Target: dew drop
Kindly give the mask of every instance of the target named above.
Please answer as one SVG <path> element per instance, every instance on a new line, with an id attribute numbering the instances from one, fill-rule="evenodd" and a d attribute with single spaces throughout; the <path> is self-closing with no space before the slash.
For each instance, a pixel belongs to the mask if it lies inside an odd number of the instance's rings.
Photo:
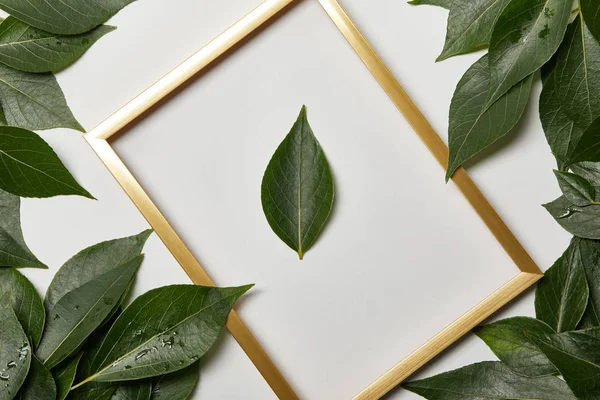
<path id="1" fill-rule="evenodd" d="M 149 350 L 144 350 L 140 351 L 136 356 L 135 359 L 136 361 L 142 358 L 148 354 Z"/>
<path id="2" fill-rule="evenodd" d="M 19 361 L 21 361 L 25 360 L 29 353 L 30 349 L 28 344 L 24 344 L 22 348 L 18 349 L 19 353 Z"/>
<path id="3" fill-rule="evenodd" d="M 112 305 L 114 302 L 115 301 L 111 298 L 107 297 L 103 299 L 105 304 L 108 305 Z"/>
<path id="4" fill-rule="evenodd" d="M 17 365 L 18 364 L 14 361 L 11 361 L 7 363 L 7 368 L 11 369 L 12 368 L 16 367 Z"/>
<path id="5" fill-rule="evenodd" d="M 132 368 L 131 365 L 126 365 L 125 368 L 127 370 L 131 369 Z"/>
<path id="6" fill-rule="evenodd" d="M 6 374 L 4 373 L 6 372 L 0 372 L 0 380 L 4 381 L 8 381 L 10 380 L 10 376 Z"/>

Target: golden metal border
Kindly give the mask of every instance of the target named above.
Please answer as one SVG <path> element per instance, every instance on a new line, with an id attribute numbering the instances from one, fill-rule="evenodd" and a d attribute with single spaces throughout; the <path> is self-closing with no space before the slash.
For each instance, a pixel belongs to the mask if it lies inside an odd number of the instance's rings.
<path id="1" fill-rule="evenodd" d="M 252 33 L 289 5 L 300 0 L 266 0 L 242 19 L 103 122 L 84 137 L 141 212 L 194 283 L 201 285 L 215 285 L 211 279 L 108 142 L 110 138 Z M 452 179 L 519 269 L 520 273 L 422 346 L 354 397 L 357 400 L 368 400 L 380 398 L 453 343 L 540 279 L 544 275 L 464 170 L 459 168 Z M 366 39 L 336 0 L 318 0 L 323 8 L 399 110 L 404 116 L 439 163 L 445 168 L 448 160 L 448 148 L 429 123 Z M 298 399 L 297 395 L 235 311 L 231 312 L 226 326 L 275 393 L 281 400 Z"/>

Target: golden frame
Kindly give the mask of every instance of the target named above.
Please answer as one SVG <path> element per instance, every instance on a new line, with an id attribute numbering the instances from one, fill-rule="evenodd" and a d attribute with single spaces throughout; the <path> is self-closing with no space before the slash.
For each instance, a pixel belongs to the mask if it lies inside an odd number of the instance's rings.
<path id="1" fill-rule="evenodd" d="M 100 124 L 85 136 L 86 140 L 132 200 L 194 283 L 201 285 L 215 285 L 211 279 L 169 223 L 110 145 L 108 140 L 148 110 L 252 33 L 289 5 L 301 0 L 265 0 L 263 3 L 137 97 Z M 358 400 L 376 399 L 380 398 L 453 343 L 540 279 L 543 274 L 463 168 L 459 168 L 452 179 L 473 208 L 478 214 L 519 269 L 520 273 L 427 342 L 354 397 Z M 347 14 L 336 0 L 317 0 L 360 58 L 442 167 L 448 164 L 448 148 L 404 90 Z M 226 326 L 275 393 L 281 400 L 298 399 L 294 391 L 235 311 L 231 312 Z"/>

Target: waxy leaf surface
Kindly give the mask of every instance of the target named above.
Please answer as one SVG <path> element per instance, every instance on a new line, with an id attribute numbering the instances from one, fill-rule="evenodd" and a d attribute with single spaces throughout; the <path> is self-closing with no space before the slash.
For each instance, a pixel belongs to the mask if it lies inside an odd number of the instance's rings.
<path id="1" fill-rule="evenodd" d="M 154 400 L 186 400 L 190 398 L 199 380 L 200 368 L 200 363 L 198 362 L 182 370 L 166 375 L 161 376 L 156 382 L 153 389 L 151 399 Z"/>
<path id="2" fill-rule="evenodd" d="M 56 400 L 57 396 L 56 385 L 53 377 L 49 370 L 35 357 L 32 357 L 31 366 L 27 377 L 17 398 L 21 400 Z"/>
<path id="3" fill-rule="evenodd" d="M 6 295 L 0 297 L 0 374 L 2 377 L 2 390 L 0 390 L 0 400 L 12 400 L 16 395 L 26 378 L 30 367 L 32 356 L 31 348 L 27 337 L 12 308 L 8 305 L 9 301 Z"/>
<path id="4" fill-rule="evenodd" d="M 589 205 L 595 201 L 595 189 L 586 179 L 578 175 L 568 172 L 554 171 L 556 177 L 562 192 L 567 199 L 574 204 L 580 206 L 585 206 Z"/>
<path id="5" fill-rule="evenodd" d="M 600 239 L 600 205 L 591 205 L 583 207 L 577 206 L 568 200 L 565 196 L 562 196 L 552 202 L 544 205 L 546 209 L 565 230 L 578 237 L 590 239 Z"/>

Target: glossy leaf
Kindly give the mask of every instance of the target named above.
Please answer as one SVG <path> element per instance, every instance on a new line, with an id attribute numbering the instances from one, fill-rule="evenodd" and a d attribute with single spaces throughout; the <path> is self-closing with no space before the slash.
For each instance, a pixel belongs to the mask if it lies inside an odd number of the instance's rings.
<path id="1" fill-rule="evenodd" d="M 54 378 L 48 369 L 35 357 L 33 357 L 31 363 L 31 367 L 28 375 L 17 398 L 21 400 L 56 400 L 57 393 Z"/>
<path id="2" fill-rule="evenodd" d="M 106 21 L 134 0 L 30 0 L 26 1 L 20 0 L 0 0 L 0 8 L 20 20 L 35 27 L 52 33 L 72 35 L 86 32 Z"/>
<path id="3" fill-rule="evenodd" d="M 553 329 L 543 322 L 536 319 L 524 317 L 515 317 L 479 327 L 474 330 L 474 333 L 486 343 L 498 358 L 514 372 L 519 375 L 523 376 L 534 377 L 557 374 L 558 371 L 543 353 L 539 349 L 526 334 L 531 333 L 540 335 L 545 334 L 554 334 Z"/>
<path id="4" fill-rule="evenodd" d="M 596 118 L 591 124 L 583 133 L 576 145 L 571 158 L 570 162 L 575 163 L 585 161 L 596 162 L 600 161 L 600 118 Z"/>
<path id="5" fill-rule="evenodd" d="M 83 353 L 79 353 L 78 355 L 64 361 L 53 370 L 53 373 L 56 384 L 57 390 L 56 400 L 64 400 L 68 395 L 71 387 L 76 377 L 77 369 Z"/>
<path id="6" fill-rule="evenodd" d="M 445 45 L 443 51 L 436 61 L 441 61 L 454 56 L 471 52 L 487 47 L 489 44 L 495 24 L 502 11 L 510 0 L 454 0 L 451 6 L 448 21 Z"/>
<path id="7" fill-rule="evenodd" d="M 3 299 L 10 300 L 11 306 L 30 342 L 35 348 L 39 343 L 44 328 L 45 316 L 45 311 L 42 300 L 31 282 L 17 270 L 10 268 L 0 268 L 0 296 L 7 295 Z"/>
<path id="8" fill-rule="evenodd" d="M 511 0 L 504 9 L 497 21 L 490 41 L 489 60 L 491 74 L 490 79 L 490 89 L 485 108 L 489 107 L 499 99 L 515 85 L 541 68 L 553 55 L 557 50 L 563 39 L 571 13 L 572 2 L 561 0 Z"/>
<path id="9" fill-rule="evenodd" d="M 585 331 L 569 332 L 539 337 L 531 336 L 538 346 L 555 365 L 574 393 L 579 399 L 592 400 L 600 397 L 600 361 L 600 329 L 594 329 Z"/>
<path id="10" fill-rule="evenodd" d="M 12 308 L 7 305 L 9 301 L 6 294 L 0 298 L 0 373 L 2 385 L 2 390 L 0 390 L 0 400 L 12 400 L 15 396 L 25 380 L 29 370 L 31 362 L 31 348 L 26 335 L 17 318 Z"/>
<path id="11" fill-rule="evenodd" d="M 39 136 L 33 132 L 24 129 L 12 127 L 0 127 L 0 189 L 22 197 L 51 197 L 61 195 L 78 195 L 94 199 L 86 190 L 79 185 L 63 164 L 51 147 Z"/>
<path id="12" fill-rule="evenodd" d="M 541 400 L 564 400 L 575 399 L 564 381 L 552 376 L 539 377 L 535 378 L 525 377 L 516 374 L 501 362 L 483 362 L 425 379 L 406 383 L 401 386 L 429 400 L 520 400 L 530 399 Z"/>
<path id="13" fill-rule="evenodd" d="M 0 24 L 0 62 L 8 66 L 22 71 L 39 73 L 59 71 L 70 65 L 83 55 L 101 37 L 115 29 L 115 27 L 107 26 L 100 26 L 90 31 L 80 35 L 67 36 L 50 33 L 33 27 L 20 21 L 13 17 L 9 17 Z"/>
<path id="14" fill-rule="evenodd" d="M 589 297 L 589 291 L 584 268 L 584 263 L 580 246 L 580 239 L 574 238 L 567 250 L 546 273 L 538 285 L 535 298 L 536 317 L 547 324 L 559 333 L 576 329 L 586 309 Z"/>
<path id="15" fill-rule="evenodd" d="M 262 183 L 262 206 L 269 225 L 281 240 L 298 253 L 300 260 L 314 243 L 327 222 L 333 207 L 335 190 L 332 173 L 324 152 L 314 135 L 307 119 L 306 108 L 303 107 L 296 122 L 273 156 L 266 170 Z"/>
<path id="16" fill-rule="evenodd" d="M 80 386 L 90 381 L 109 382 L 148 378 L 180 370 L 192 364 L 205 354 L 215 342 L 225 323 L 232 306 L 251 286 L 224 289 L 187 285 L 177 285 L 152 290 L 137 298 L 118 318 L 108 333 L 96 355 L 91 370 L 93 374 L 76 386 Z"/>
<path id="17" fill-rule="evenodd" d="M 568 172 L 554 171 L 556 177 L 558 181 L 560 188 L 567 200 L 576 205 L 581 206 L 586 206 L 595 202 L 595 189 L 586 179 L 578 175 Z"/>
<path id="18" fill-rule="evenodd" d="M 152 389 L 152 385 L 150 381 L 143 381 L 139 382 L 126 383 L 122 384 L 117 388 L 112 397 L 112 400 L 149 400 L 151 396 Z"/>
<path id="19" fill-rule="evenodd" d="M 565 196 L 562 196 L 552 202 L 544 205 L 546 209 L 565 230 L 578 237 L 590 239 L 600 239 L 600 205 L 591 205 L 583 207 L 577 206 L 566 199 Z"/>
<path id="20" fill-rule="evenodd" d="M 161 376 L 154 385 L 151 398 L 153 400 L 186 400 L 190 398 L 199 380 L 200 368 L 200 363 L 197 362 L 182 370 L 166 375 Z"/>
<path id="21" fill-rule="evenodd" d="M 407 2 L 412 5 L 428 5 L 437 6 L 448 9 L 451 7 L 453 0 L 412 0 Z"/>
<path id="22" fill-rule="evenodd" d="M 30 250 L 24 240 L 21 227 L 20 208 L 21 201 L 19 197 L 4 191 L 0 189 L 0 265 L 8 267 L 17 267 L 48 268 L 45 264 L 39 261 L 35 255 Z"/>
<path id="23" fill-rule="evenodd" d="M 458 84 L 451 103 L 450 110 L 449 141 L 450 155 L 446 178 L 448 181 L 459 166 L 478 153 L 491 145 L 496 141 L 510 132 L 520 119 L 524 112 L 527 105 L 532 85 L 532 76 L 527 78 L 513 88 L 486 111 L 485 105 L 489 87 L 489 79 L 488 56 L 484 56 L 467 71 Z"/>
<path id="24" fill-rule="evenodd" d="M 143 257 L 141 255 L 114 268 L 93 280 L 64 295 L 49 312 L 47 325 L 41 342 L 37 352 L 38 357 L 51 369 L 78 350 L 91 333 L 109 316 L 114 307 L 117 300 L 121 298 L 142 263 Z"/>
<path id="25" fill-rule="evenodd" d="M 599 42 L 600 40 L 600 3 L 596 0 L 578 0 L 581 8 L 581 12 L 587 25 L 592 33 Z"/>

